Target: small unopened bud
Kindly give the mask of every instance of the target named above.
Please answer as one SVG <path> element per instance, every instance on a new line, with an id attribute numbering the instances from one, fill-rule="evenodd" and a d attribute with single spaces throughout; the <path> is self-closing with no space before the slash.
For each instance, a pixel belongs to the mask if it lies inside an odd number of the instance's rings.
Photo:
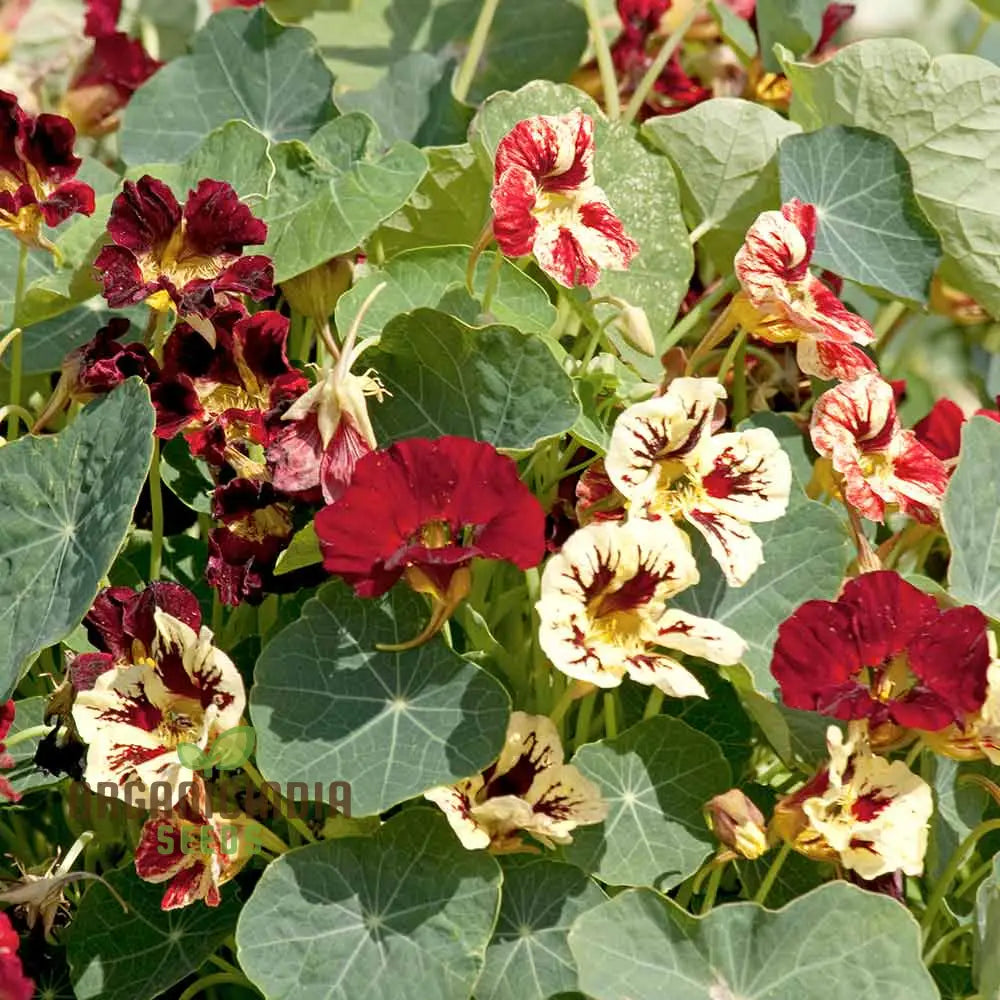
<path id="1" fill-rule="evenodd" d="M 753 860 L 765 853 L 768 845 L 764 817 L 755 804 L 740 790 L 732 789 L 725 793 L 714 797 L 705 805 L 706 820 L 710 828 L 721 843 L 745 858 Z"/>
<path id="2" fill-rule="evenodd" d="M 282 292 L 294 311 L 310 318 L 319 325 L 326 323 L 333 311 L 339 298 L 351 285 L 353 270 L 350 260 L 343 257 L 336 257 L 280 284 Z"/>
<path id="3" fill-rule="evenodd" d="M 627 342 L 634 348 L 644 354 L 651 357 L 656 356 L 656 346 L 651 327 L 645 312 L 642 308 L 624 303 L 618 315 L 615 319 L 614 324 Z"/>

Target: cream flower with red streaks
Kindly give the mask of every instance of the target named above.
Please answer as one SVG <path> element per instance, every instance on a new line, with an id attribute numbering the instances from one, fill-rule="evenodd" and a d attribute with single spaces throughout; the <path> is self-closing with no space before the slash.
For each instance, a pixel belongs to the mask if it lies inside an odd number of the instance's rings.
<path id="1" fill-rule="evenodd" d="M 625 523 L 604 521 L 591 524 L 575 532 L 546 566 L 541 580 L 541 595 L 536 607 L 540 618 L 539 637 L 540 645 L 555 667 L 569 676 L 605 688 L 618 686 L 626 674 L 639 683 L 653 685 L 673 697 L 708 697 L 701 684 L 667 649 L 697 656 L 719 664 L 736 664 L 746 649 L 746 643 L 730 629 L 714 621 L 667 607 L 667 600 L 699 581 L 699 575 L 685 535 L 670 521 L 656 527 L 638 520 Z"/>
<path id="2" fill-rule="evenodd" d="M 514 712 L 509 723 L 504 747 L 497 762 L 478 775 L 451 786 L 440 786 L 428 790 L 424 797 L 441 808 L 462 844 L 469 850 L 491 849 L 495 854 L 534 849 L 521 835 L 527 833 L 547 847 L 572 843 L 572 830 L 579 826 L 601 822 L 607 817 L 608 808 L 595 784 L 583 776 L 575 766 L 564 763 L 564 753 L 557 729 L 548 717 Z"/>
<path id="3" fill-rule="evenodd" d="M 559 116 L 537 116 L 520 122 L 501 140 L 497 148 L 491 203 L 494 212 L 493 231 L 500 250 L 509 257 L 534 256 L 542 270 L 563 286 L 595 285 L 603 269 L 626 270 L 640 248 L 626 233 L 602 189 L 594 182 L 593 161 L 595 150 L 592 118 L 578 110 Z"/>
<path id="4" fill-rule="evenodd" d="M 246 705 L 242 678 L 230 658 L 213 644 L 211 631 L 203 627 L 199 631 L 158 607 L 152 610 L 155 633 L 148 649 L 136 638 L 128 657 L 97 674 L 90 687 L 78 691 L 73 708 L 73 719 L 81 738 L 89 745 L 84 778 L 90 788 L 108 794 L 111 788 L 135 805 L 146 804 L 150 785 L 157 781 L 171 786 L 170 805 L 180 800 L 183 785 L 193 780 L 193 772 L 181 763 L 176 748 L 180 742 L 191 742 L 204 749 L 216 736 L 238 724 Z"/>
<path id="5" fill-rule="evenodd" d="M 948 480 L 948 467 L 919 441 L 914 432 L 901 429 L 891 385 L 876 374 L 868 374 L 851 382 L 843 383 L 823 394 L 814 407 L 810 432 L 812 443 L 820 455 L 830 458 L 834 468 L 843 478 L 843 490 L 846 500 L 868 519 L 880 522 L 884 520 L 887 506 L 896 505 L 901 511 L 925 523 L 933 522 L 938 515 Z"/>
<path id="6" fill-rule="evenodd" d="M 798 792 L 779 803 L 775 811 L 775 830 L 800 852 L 812 858 L 835 861 L 869 881 L 897 871 L 915 877 L 922 873 L 928 838 L 928 823 L 934 809 L 930 787 L 901 761 L 892 762 L 871 752 L 863 726 L 852 725 L 847 742 L 838 727 L 830 727 L 827 736 L 830 764 Z"/>
<path id="7" fill-rule="evenodd" d="M 604 464 L 614 486 L 629 502 L 629 516 L 658 523 L 683 517 L 703 535 L 731 586 L 742 586 L 763 562 L 762 544 L 750 524 L 775 520 L 785 514 L 791 489 L 791 464 L 773 432 L 763 427 L 713 435 L 725 390 L 715 379 L 679 378 L 671 382 L 665 394 L 629 407 L 617 418 Z"/>
<path id="8" fill-rule="evenodd" d="M 875 337 L 872 328 L 863 318 L 851 312 L 823 282 L 808 271 L 814 250 L 817 222 L 816 207 L 793 198 L 779 210 L 761 213 L 748 232 L 744 243 L 735 256 L 734 269 L 743 290 L 735 296 L 731 307 L 738 322 L 752 334 L 773 343 L 797 342 L 797 360 L 802 371 L 820 378 L 850 379 L 876 368 L 870 358 L 856 346 L 871 343 Z"/>

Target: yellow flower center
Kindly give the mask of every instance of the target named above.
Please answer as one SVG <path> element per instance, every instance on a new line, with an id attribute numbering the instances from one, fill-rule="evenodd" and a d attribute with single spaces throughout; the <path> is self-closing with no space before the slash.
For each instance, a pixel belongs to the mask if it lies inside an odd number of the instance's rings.
<path id="1" fill-rule="evenodd" d="M 538 193 L 532 214 L 544 222 L 562 227 L 572 227 L 579 224 L 579 199 L 576 192 L 556 191 L 547 191 L 543 189 Z"/>

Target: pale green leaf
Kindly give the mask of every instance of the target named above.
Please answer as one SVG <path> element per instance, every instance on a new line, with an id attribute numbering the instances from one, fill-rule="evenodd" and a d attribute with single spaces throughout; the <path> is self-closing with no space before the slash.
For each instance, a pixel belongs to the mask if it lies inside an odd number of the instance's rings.
<path id="1" fill-rule="evenodd" d="M 395 1000 L 468 1000 L 479 974 L 499 904 L 501 872 L 490 854 L 463 849 L 441 813 L 415 808 L 396 815 L 372 837 L 328 840 L 286 853 L 267 868 L 241 914 L 236 934 L 240 965 L 269 1000 L 358 1000 L 361 996 L 391 997 Z"/>
<path id="2" fill-rule="evenodd" d="M 294 534 L 287 548 L 279 555 L 274 572 L 276 576 L 286 574 L 322 562 L 322 556 L 314 524 L 311 522 Z"/>
<path id="3" fill-rule="evenodd" d="M 417 635 L 426 622 L 427 604 L 401 585 L 382 598 L 363 600 L 337 581 L 323 586 L 304 606 L 302 617 L 279 633 L 265 648 L 257 663 L 250 698 L 251 720 L 257 732 L 259 768 L 269 780 L 315 782 L 350 781 L 353 810 L 358 816 L 381 812 L 438 784 L 448 784 L 479 771 L 495 758 L 503 743 L 509 709 L 508 697 L 497 682 L 447 648 L 439 637 L 405 652 L 379 652 L 375 644 L 398 643 Z"/>
<path id="4" fill-rule="evenodd" d="M 823 14 L 829 4 L 828 0 L 757 0 L 755 19 L 760 40 L 761 53 L 765 69 L 775 72 L 780 70 L 780 65 L 774 54 L 774 45 L 783 45 L 799 56 L 809 53 L 815 46 L 821 34 Z"/>
<path id="5" fill-rule="evenodd" d="M 0 522 L 0 695 L 11 690 L 33 655 L 67 635 L 87 612 L 127 533 L 133 511 L 146 476 L 152 452 L 154 414 L 145 385 L 132 378 L 109 395 L 88 406 L 67 429 L 51 437 L 23 437 L 0 448 L 0 507 L 5 512 Z"/>
<path id="6" fill-rule="evenodd" d="M 975 946 L 973 972 L 975 984 L 980 996 L 987 998 L 1000 996 L 1000 854 L 993 858 L 992 870 L 979 886 L 976 895 L 975 920 Z"/>
<path id="7" fill-rule="evenodd" d="M 562 850 L 565 859 L 596 875 L 604 882 L 617 885 L 656 885 L 665 889 L 675 886 L 695 871 L 714 847 L 702 813 L 705 801 L 731 787 L 731 769 L 714 740 L 676 719 L 658 716 L 637 724 L 615 738 L 584 745 L 572 759 L 581 772 L 597 784 L 610 810 L 605 822 L 575 830 L 573 843 Z"/>

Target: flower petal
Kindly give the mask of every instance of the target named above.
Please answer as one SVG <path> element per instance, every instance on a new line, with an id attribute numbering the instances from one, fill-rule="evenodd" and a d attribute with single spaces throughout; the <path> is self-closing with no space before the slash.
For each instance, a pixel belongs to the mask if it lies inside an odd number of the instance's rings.
<path id="1" fill-rule="evenodd" d="M 735 587 L 743 586 L 764 561 L 762 542 L 751 527 L 743 520 L 726 513 L 712 504 L 706 503 L 685 511 L 684 516 L 705 538 L 712 554 L 721 567 L 729 585 Z"/>
<path id="2" fill-rule="evenodd" d="M 769 428 L 753 428 L 746 431 L 714 435 L 706 443 L 700 455 L 699 469 L 704 487 L 716 509 L 745 521 L 760 522 L 772 521 L 784 515 L 789 501 L 792 477 L 790 460 L 774 433 Z"/>
<path id="3" fill-rule="evenodd" d="M 657 621 L 657 645 L 701 658 L 720 665 L 731 665 L 739 662 L 748 647 L 747 643 L 733 630 L 709 618 L 697 616 L 682 611 L 670 609 Z"/>

